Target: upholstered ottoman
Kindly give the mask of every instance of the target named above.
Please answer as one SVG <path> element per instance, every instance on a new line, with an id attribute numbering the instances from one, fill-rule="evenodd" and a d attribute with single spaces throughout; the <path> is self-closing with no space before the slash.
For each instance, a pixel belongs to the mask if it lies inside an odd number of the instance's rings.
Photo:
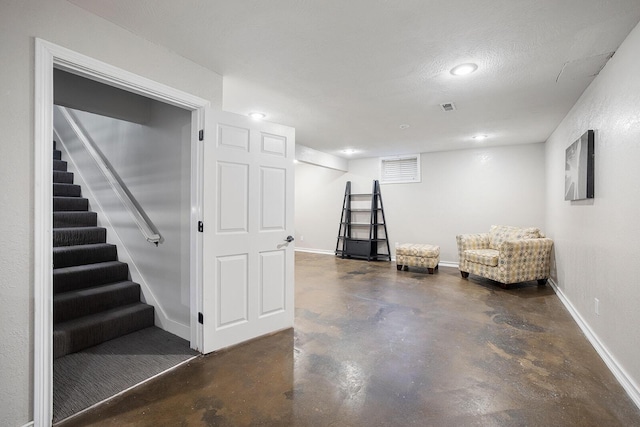
<path id="1" fill-rule="evenodd" d="M 440 250 L 439 246 L 424 244 L 403 243 L 401 244 L 396 244 L 396 259 L 397 269 L 400 270 L 404 267 L 406 271 L 409 266 L 422 267 L 427 268 L 429 273 L 433 274 L 434 270 L 438 269 L 439 257 Z"/>

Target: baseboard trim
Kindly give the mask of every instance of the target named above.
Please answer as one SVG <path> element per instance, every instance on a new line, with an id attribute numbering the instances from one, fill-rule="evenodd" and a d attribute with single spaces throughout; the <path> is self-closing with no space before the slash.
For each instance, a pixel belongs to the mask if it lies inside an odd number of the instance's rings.
<path id="1" fill-rule="evenodd" d="M 459 263 L 450 261 L 440 261 L 438 266 L 445 267 L 457 268 L 459 267 Z"/>
<path id="2" fill-rule="evenodd" d="M 632 379 L 609 351 L 602 341 L 598 337 L 571 302 L 557 285 L 554 280 L 550 278 L 548 282 L 551 286 L 560 300 L 567 309 L 580 328 L 594 348 L 626 392 L 638 408 L 640 408 L 640 388 L 636 382 Z"/>
<path id="3" fill-rule="evenodd" d="M 295 247 L 295 252 L 313 253 L 317 254 L 328 255 L 335 255 L 334 251 L 318 249 L 308 248 L 301 248 Z"/>
<path id="4" fill-rule="evenodd" d="M 336 252 L 329 250 L 320 249 L 306 248 L 295 248 L 296 253 L 297 252 L 312 253 L 324 255 L 330 255 L 334 256 Z M 440 261 L 438 266 L 445 267 L 459 268 L 459 263 L 451 261 Z M 396 258 L 392 256 L 391 261 L 394 262 L 396 261 Z"/>
<path id="5" fill-rule="evenodd" d="M 34 425 L 34 421 L 32 421 L 28 422 L 29 423 L 23 425 L 22 427 L 34 427 L 35 423 Z"/>

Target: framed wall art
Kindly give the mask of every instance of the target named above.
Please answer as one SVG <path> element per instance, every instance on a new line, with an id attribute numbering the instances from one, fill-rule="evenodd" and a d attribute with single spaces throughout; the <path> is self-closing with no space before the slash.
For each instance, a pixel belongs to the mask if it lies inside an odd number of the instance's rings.
<path id="1" fill-rule="evenodd" d="M 594 198 L 594 130 L 588 130 L 577 140 L 570 145 L 566 150 L 565 175 L 565 200 L 570 201 L 588 199 Z"/>

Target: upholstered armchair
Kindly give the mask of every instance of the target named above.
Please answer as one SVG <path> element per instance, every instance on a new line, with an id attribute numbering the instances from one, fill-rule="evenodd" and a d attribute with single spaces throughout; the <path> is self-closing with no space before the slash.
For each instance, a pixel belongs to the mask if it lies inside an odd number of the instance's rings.
<path id="1" fill-rule="evenodd" d="M 488 233 L 456 235 L 459 255 L 459 268 L 463 278 L 467 278 L 470 273 L 499 282 L 504 288 L 513 283 L 537 280 L 539 285 L 546 284 L 550 271 L 550 258 L 553 241 L 547 238 L 536 228 L 524 228 L 493 225 Z"/>

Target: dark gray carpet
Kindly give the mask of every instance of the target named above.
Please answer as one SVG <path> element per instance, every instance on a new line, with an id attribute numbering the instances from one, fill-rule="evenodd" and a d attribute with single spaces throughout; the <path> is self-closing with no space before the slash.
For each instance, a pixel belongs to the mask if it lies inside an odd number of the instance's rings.
<path id="1" fill-rule="evenodd" d="M 116 394 L 182 362 L 198 354 L 189 348 L 189 342 L 156 327 L 150 327 L 118 338 L 88 349 L 56 359 L 54 363 L 53 394 L 54 399 L 53 421 L 57 422 Z"/>
<path id="2" fill-rule="evenodd" d="M 68 172 L 68 162 L 60 160 L 61 153 L 55 150 L 57 144 L 54 140 L 53 211 L 53 249 L 54 269 L 53 273 L 54 313 L 53 353 L 54 359 L 97 345 L 111 339 L 154 325 L 154 307 L 140 302 L 140 285 L 128 281 L 129 269 L 127 264 L 118 261 L 117 248 L 106 243 L 106 228 L 97 227 L 97 213 L 89 210 L 88 200 L 82 197 L 82 188 L 74 184 L 73 173 Z"/>

